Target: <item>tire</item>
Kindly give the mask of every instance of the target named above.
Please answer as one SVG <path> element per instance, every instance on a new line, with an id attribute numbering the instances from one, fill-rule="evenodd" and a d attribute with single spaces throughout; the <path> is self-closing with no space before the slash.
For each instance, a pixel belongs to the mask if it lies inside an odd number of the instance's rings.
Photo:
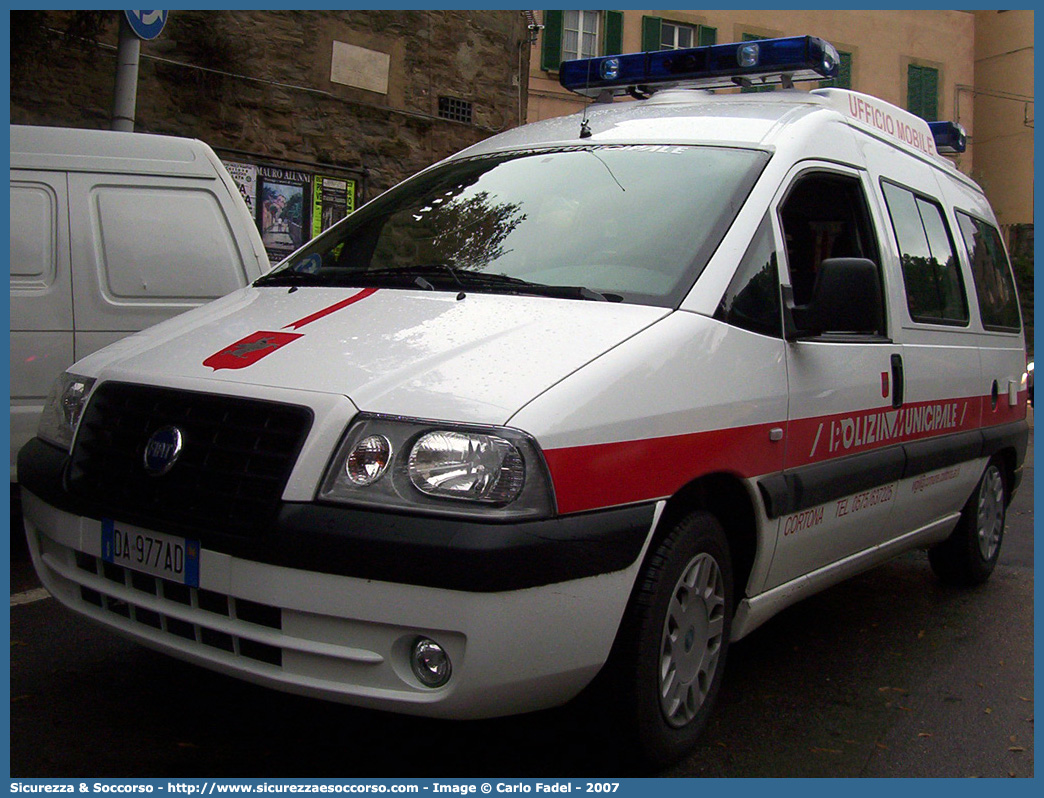
<path id="1" fill-rule="evenodd" d="M 610 664 L 616 685 L 614 704 L 623 710 L 631 756 L 644 766 L 661 767 L 679 758 L 693 747 L 710 714 L 722 681 L 734 609 L 732 566 L 727 538 L 717 519 L 707 512 L 695 512 L 680 520 L 656 546 L 645 567 L 624 618 Z"/>
<path id="2" fill-rule="evenodd" d="M 929 560 L 934 572 L 945 583 L 960 586 L 969 586 L 985 583 L 994 569 L 1000 552 L 1009 497 L 1004 470 L 1000 461 L 995 458 L 989 462 L 982 477 L 962 511 L 958 524 L 949 538 L 929 550 Z"/>

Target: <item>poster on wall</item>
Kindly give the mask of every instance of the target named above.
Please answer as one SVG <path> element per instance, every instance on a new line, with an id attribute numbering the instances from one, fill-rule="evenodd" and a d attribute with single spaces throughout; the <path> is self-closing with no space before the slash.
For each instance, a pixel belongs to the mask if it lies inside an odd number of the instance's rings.
<path id="1" fill-rule="evenodd" d="M 305 203 L 311 182 L 309 174 L 303 172 L 267 166 L 258 166 L 258 203 L 257 218 L 263 242 L 272 264 L 277 263 L 307 241 L 310 206 Z"/>
<path id="2" fill-rule="evenodd" d="M 256 218 L 257 210 L 257 166 L 250 164 L 222 161 L 238 188 L 252 217 Z"/>
<path id="3" fill-rule="evenodd" d="M 313 180 L 312 237 L 316 236 L 355 210 L 356 185 L 354 180 L 317 175 Z"/>

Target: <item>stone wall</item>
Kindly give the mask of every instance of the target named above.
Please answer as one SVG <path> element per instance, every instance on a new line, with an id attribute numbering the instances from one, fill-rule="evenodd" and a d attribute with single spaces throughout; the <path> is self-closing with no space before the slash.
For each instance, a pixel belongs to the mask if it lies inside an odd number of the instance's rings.
<path id="1" fill-rule="evenodd" d="M 142 43 L 135 130 L 200 138 L 216 148 L 256 160 L 333 165 L 358 176 L 365 200 L 431 163 L 525 119 L 530 48 L 524 16 L 518 11 L 215 11 L 207 12 L 173 11 L 160 39 Z M 36 12 L 12 19 L 11 122 L 93 128 L 110 128 L 118 30 L 118 12 L 108 12 L 85 42 L 67 32 L 72 12 Z M 330 80 L 334 41 L 387 56 L 387 92 L 369 91 Z M 438 99 L 441 95 L 472 103 L 471 124 L 439 119 Z"/>

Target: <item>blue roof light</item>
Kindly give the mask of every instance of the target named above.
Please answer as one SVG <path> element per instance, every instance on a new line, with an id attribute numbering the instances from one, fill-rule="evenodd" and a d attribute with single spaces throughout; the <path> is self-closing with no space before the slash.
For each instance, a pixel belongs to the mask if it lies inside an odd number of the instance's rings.
<path id="1" fill-rule="evenodd" d="M 959 124 L 947 121 L 928 122 L 929 128 L 934 138 L 937 151 L 941 153 L 963 153 L 966 149 L 967 136 L 963 127 Z"/>
<path id="2" fill-rule="evenodd" d="M 600 75 L 603 80 L 615 80 L 619 75 L 619 70 L 620 64 L 618 58 L 605 58 L 600 65 Z"/>
<path id="3" fill-rule="evenodd" d="M 771 85 L 791 82 L 828 79 L 837 75 L 840 58 L 833 45 L 817 37 L 801 36 L 698 47 L 678 50 L 655 51 L 568 61 L 562 63 L 558 72 L 561 86 L 583 95 L 596 97 L 606 91 L 619 95 L 675 86 L 702 88 L 724 88 L 739 85 Z"/>

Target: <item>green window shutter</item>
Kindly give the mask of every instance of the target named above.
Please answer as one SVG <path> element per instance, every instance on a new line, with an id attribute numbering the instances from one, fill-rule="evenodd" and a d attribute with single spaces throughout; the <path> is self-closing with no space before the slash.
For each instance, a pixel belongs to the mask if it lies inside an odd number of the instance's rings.
<path id="1" fill-rule="evenodd" d="M 717 28 L 701 25 L 698 28 L 698 46 L 716 45 L 717 41 Z"/>
<path id="2" fill-rule="evenodd" d="M 658 17 L 646 16 L 642 16 L 642 51 L 646 52 L 655 51 L 660 51 L 662 19 Z"/>
<path id="3" fill-rule="evenodd" d="M 563 30 L 563 13 L 560 9 L 553 11 L 543 11 L 543 22 L 544 28 L 543 32 L 541 56 L 541 69 L 548 71 L 558 71 L 561 61 L 561 49 Z"/>
<path id="4" fill-rule="evenodd" d="M 920 115 L 922 90 L 921 85 L 921 68 L 911 64 L 908 67 L 907 110 L 915 114 Z"/>
<path id="5" fill-rule="evenodd" d="M 938 70 L 928 67 L 917 66 L 910 64 L 908 68 L 908 110 L 928 121 L 936 121 L 938 113 Z"/>
<path id="6" fill-rule="evenodd" d="M 622 53 L 623 13 L 619 11 L 604 11 L 605 29 L 603 55 L 614 55 Z"/>
<path id="7" fill-rule="evenodd" d="M 852 78 L 851 74 L 852 68 L 852 53 L 839 53 L 840 57 L 840 62 L 838 74 L 835 82 L 838 88 L 852 89 Z"/>
<path id="8" fill-rule="evenodd" d="M 931 68 L 924 68 L 922 82 L 922 116 L 927 121 L 937 121 L 938 117 L 938 71 Z"/>

